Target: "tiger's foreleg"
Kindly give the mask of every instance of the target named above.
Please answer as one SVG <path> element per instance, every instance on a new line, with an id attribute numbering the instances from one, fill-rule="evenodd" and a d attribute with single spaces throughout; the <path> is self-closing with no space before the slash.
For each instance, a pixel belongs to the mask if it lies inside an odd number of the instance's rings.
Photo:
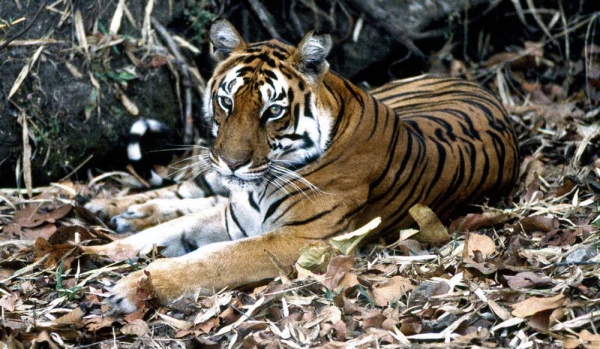
<path id="1" fill-rule="evenodd" d="M 222 196 L 214 196 L 206 198 L 178 199 L 153 199 L 142 204 L 130 206 L 126 211 L 110 219 L 112 227 L 119 233 L 126 232 L 136 232 L 180 217 L 205 210 L 217 205 L 225 203 L 229 200 Z"/>
<path id="2" fill-rule="evenodd" d="M 291 265 L 298 259 L 303 248 L 319 240 L 318 238 L 303 237 L 299 231 L 283 229 L 262 235 L 240 240 L 217 243 L 201 247 L 193 252 L 180 257 L 157 260 L 144 269 L 149 272 L 155 293 L 163 304 L 174 300 L 182 296 L 206 295 L 214 293 L 226 287 L 233 287 L 278 276 L 279 270 L 276 263 L 286 266 Z M 108 300 L 114 311 L 119 312 L 131 312 L 135 310 L 134 298 L 139 280 L 144 276 L 143 271 L 137 271 L 122 279 L 115 285 Z"/>
<path id="3" fill-rule="evenodd" d="M 126 259 L 137 254 L 146 254 L 152 251 L 154 247 L 162 247 L 161 254 L 165 256 L 179 256 L 190 252 L 201 246 L 218 242 L 231 240 L 226 228 L 225 217 L 225 212 L 228 202 L 225 198 L 221 203 L 204 210 L 180 217 L 147 229 L 135 234 L 105 245 L 95 246 L 82 246 L 85 253 L 104 255 L 114 260 Z"/>
<path id="4" fill-rule="evenodd" d="M 104 220 L 107 220 L 124 212 L 131 206 L 144 203 L 150 200 L 157 199 L 170 199 L 193 198 L 199 198 L 204 196 L 203 191 L 193 182 L 186 182 L 174 185 L 137 194 L 130 195 L 122 197 L 106 199 L 93 199 L 84 206 L 84 207 Z"/>

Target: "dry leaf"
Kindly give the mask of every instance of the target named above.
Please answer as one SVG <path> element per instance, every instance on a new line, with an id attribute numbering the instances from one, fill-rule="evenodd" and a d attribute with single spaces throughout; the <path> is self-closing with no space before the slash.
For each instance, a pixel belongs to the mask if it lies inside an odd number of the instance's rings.
<path id="1" fill-rule="evenodd" d="M 595 334 L 591 333 L 587 330 L 583 330 L 583 331 L 579 333 L 580 340 L 581 340 L 584 347 L 584 348 L 589 349 L 596 349 L 600 348 L 600 334 Z"/>
<path id="2" fill-rule="evenodd" d="M 15 303 L 18 299 L 17 295 L 13 294 L 3 296 L 0 300 L 0 307 L 3 308 L 9 312 L 13 312 L 15 309 Z"/>
<path id="3" fill-rule="evenodd" d="M 485 235 L 475 234 L 468 234 L 465 243 L 465 249 L 463 253 L 463 258 L 471 257 L 475 256 L 475 251 L 479 251 L 482 255 L 481 258 L 485 259 L 496 252 L 496 247 L 494 241 L 489 237 Z"/>
<path id="4" fill-rule="evenodd" d="M 511 214 L 506 212 L 494 210 L 489 212 L 469 214 L 454 220 L 450 225 L 449 230 L 451 233 L 462 232 L 472 232 L 483 228 L 487 228 L 505 222 L 511 218 Z"/>
<path id="5" fill-rule="evenodd" d="M 334 252 L 332 248 L 328 245 L 324 243 L 316 243 L 303 250 L 297 262 L 301 267 L 313 271 L 323 271 L 333 256 Z"/>
<path id="6" fill-rule="evenodd" d="M 407 317 L 409 318 L 402 319 L 401 322 L 400 330 L 402 334 L 407 335 L 407 336 L 416 334 L 421 333 L 423 326 L 422 321 L 417 317 Z"/>
<path id="7" fill-rule="evenodd" d="M 548 286 L 553 284 L 551 278 L 545 276 L 541 276 L 535 273 L 531 272 L 523 272 L 513 276 L 507 275 L 504 276 L 507 281 L 509 287 L 515 290 L 527 288 L 531 288 L 543 286 Z"/>
<path id="8" fill-rule="evenodd" d="M 14 95 L 21 85 L 29 73 L 31 69 L 39 57 L 41 53 L 45 47 L 43 45 L 38 48 L 34 54 L 28 62 L 22 69 L 16 79 L 9 93 L 8 98 L 9 99 Z"/>
<path id="9" fill-rule="evenodd" d="M 55 323 L 61 325 L 71 325 L 78 324 L 82 322 L 83 317 L 85 314 L 81 308 L 77 307 L 78 308 L 75 308 L 70 312 L 62 316 L 55 320 Z"/>
<path id="10" fill-rule="evenodd" d="M 400 276 L 395 276 L 388 279 L 386 283 L 381 283 L 373 287 L 372 291 L 374 303 L 378 306 L 384 307 L 389 305 L 390 302 L 394 301 L 398 301 L 401 297 L 405 295 L 407 291 L 415 289 L 415 287 L 408 278 Z"/>
<path id="11" fill-rule="evenodd" d="M 493 300 L 489 299 L 488 301 L 488 305 L 493 312 L 497 316 L 502 320 L 505 321 L 511 318 L 511 315 L 509 311 L 503 307 L 499 305 Z"/>
<path id="12" fill-rule="evenodd" d="M 552 216 L 532 216 L 523 218 L 519 223 L 524 232 L 528 233 L 537 232 L 548 232 L 559 227 L 559 223 L 557 219 Z"/>
<path id="13" fill-rule="evenodd" d="M 71 211 L 72 207 L 71 205 L 64 205 L 57 209 L 46 213 L 38 213 L 39 206 L 34 205 L 30 205 L 25 208 L 16 212 L 15 211 L 14 219 L 16 223 L 23 227 L 32 228 L 40 225 L 46 222 L 50 223 L 54 223 L 65 216 Z"/>
<path id="14" fill-rule="evenodd" d="M 547 332 L 550 328 L 564 317 L 565 313 L 564 309 L 560 308 L 558 309 L 551 309 L 539 312 L 533 315 L 529 320 L 529 325 L 534 329 L 538 331 Z"/>
<path id="15" fill-rule="evenodd" d="M 351 256 L 337 256 L 331 260 L 327 268 L 327 271 L 325 275 L 325 280 L 321 283 L 330 290 L 335 290 L 340 287 L 340 283 L 346 274 L 350 272 L 355 260 L 355 258 Z"/>
<path id="16" fill-rule="evenodd" d="M 440 245 L 450 240 L 450 236 L 436 214 L 429 208 L 421 204 L 417 204 L 409 209 L 409 213 L 418 225 L 421 231 L 415 236 L 416 240 L 434 245 Z"/>
<path id="17" fill-rule="evenodd" d="M 127 324 L 120 329 L 121 333 L 126 334 L 135 335 L 139 337 L 144 337 L 149 335 L 150 334 L 150 330 L 148 325 L 144 320 L 140 319 L 137 319 L 131 322 L 132 323 Z"/>
<path id="18" fill-rule="evenodd" d="M 349 255 L 360 243 L 371 231 L 378 227 L 381 222 L 381 218 L 377 217 L 362 227 L 350 233 L 345 234 L 331 238 L 329 241 L 330 245 L 345 255 Z"/>
<path id="19" fill-rule="evenodd" d="M 557 295 L 552 297 L 532 297 L 528 298 L 521 302 L 511 305 L 512 309 L 513 307 L 512 315 L 519 318 L 527 317 L 539 312 L 551 309 L 555 309 L 563 306 L 564 300 L 564 295 Z"/>

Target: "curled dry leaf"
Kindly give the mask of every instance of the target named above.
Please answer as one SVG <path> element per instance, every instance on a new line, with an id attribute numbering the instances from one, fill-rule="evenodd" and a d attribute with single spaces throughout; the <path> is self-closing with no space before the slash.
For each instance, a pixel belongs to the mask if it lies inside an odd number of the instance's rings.
<path id="1" fill-rule="evenodd" d="M 538 231 L 543 232 L 548 232 L 554 229 L 558 228 L 559 224 L 558 220 L 552 216 L 530 216 L 522 219 L 519 223 L 525 233 L 529 233 Z"/>
<path id="2" fill-rule="evenodd" d="M 488 228 L 506 221 L 511 218 L 511 214 L 503 211 L 495 210 L 482 213 L 475 213 L 464 216 L 454 220 L 450 225 L 449 230 L 451 233 L 460 232 L 469 232 L 476 231 L 483 228 Z"/>
<path id="3" fill-rule="evenodd" d="M 345 255 L 351 254 L 358 245 L 365 239 L 372 230 L 379 226 L 381 222 L 381 218 L 377 217 L 362 227 L 350 233 L 338 236 L 331 238 L 329 242 L 334 248 L 338 250 Z"/>
<path id="4" fill-rule="evenodd" d="M 559 321 L 562 320 L 565 314 L 565 310 L 561 308 L 556 309 L 551 309 L 539 312 L 533 315 L 529 320 L 529 325 L 537 331 L 546 332 L 555 324 Z"/>
<path id="5" fill-rule="evenodd" d="M 417 204 L 409 209 L 409 213 L 418 225 L 421 231 L 415 236 L 416 240 L 434 245 L 440 245 L 449 241 L 450 237 L 444 226 L 434 212 L 426 206 L 419 204 Z"/>
<path id="6" fill-rule="evenodd" d="M 556 309 L 563 306 L 564 300 L 564 295 L 557 295 L 552 297 L 532 297 L 528 298 L 521 302 L 511 305 L 513 309 L 512 314 L 513 316 L 521 318 L 525 317 L 530 316 L 539 312 L 551 309 Z"/>
<path id="7" fill-rule="evenodd" d="M 503 276 L 507 281 L 509 287 L 514 290 L 529 288 L 542 287 L 552 285 L 552 279 L 546 276 L 542 276 L 532 272 L 523 272 L 513 276 L 507 275 Z"/>
<path id="8" fill-rule="evenodd" d="M 400 330 L 403 334 L 407 336 L 421 333 L 423 326 L 421 319 L 417 317 L 409 317 L 401 320 Z"/>
<path id="9" fill-rule="evenodd" d="M 323 243 L 318 243 L 310 246 L 304 250 L 302 252 L 298 260 L 297 259 L 297 264 L 306 269 L 317 272 L 318 271 L 324 271 L 329 262 L 333 256 L 334 252 L 332 248 L 328 245 Z"/>

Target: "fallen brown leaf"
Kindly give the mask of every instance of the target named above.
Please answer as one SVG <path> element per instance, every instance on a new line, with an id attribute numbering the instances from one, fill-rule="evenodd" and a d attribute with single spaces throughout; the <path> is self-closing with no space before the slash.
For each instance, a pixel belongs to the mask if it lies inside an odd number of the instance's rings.
<path id="1" fill-rule="evenodd" d="M 530 316 L 539 312 L 551 309 L 556 309 L 563 306 L 564 300 L 564 295 L 557 295 L 552 297 L 532 297 L 528 298 L 521 302 L 510 305 L 513 309 L 512 314 L 513 316 L 522 318 L 525 317 Z"/>
<path id="2" fill-rule="evenodd" d="M 565 310 L 561 308 L 556 309 L 550 309 L 538 312 L 533 315 L 529 320 L 529 325 L 537 331 L 546 332 L 555 324 L 559 321 L 562 320 L 565 314 Z"/>
<path id="3" fill-rule="evenodd" d="M 390 302 L 394 301 L 398 301 L 401 297 L 405 295 L 407 291 L 415 289 L 415 287 L 408 278 L 400 276 L 395 276 L 390 278 L 384 283 L 380 283 L 374 286 L 372 290 L 373 298 L 374 303 L 378 306 L 383 307 L 388 306 Z"/>
<path id="4" fill-rule="evenodd" d="M 347 273 L 350 273 L 352 267 L 355 260 L 355 258 L 351 256 L 337 256 L 332 259 L 327 267 L 327 271 L 325 275 L 325 280 L 322 282 L 324 286 L 331 290 L 336 290 L 340 285 L 341 281 Z"/>
<path id="5" fill-rule="evenodd" d="M 450 225 L 449 230 L 451 233 L 462 232 L 472 232 L 483 228 L 487 228 L 505 222 L 512 217 L 510 213 L 508 213 L 496 210 L 482 213 L 472 213 L 454 220 Z"/>
<path id="6" fill-rule="evenodd" d="M 141 337 L 148 336 L 150 333 L 150 329 L 148 325 L 144 320 L 140 319 L 136 319 L 133 321 L 123 326 L 120 331 L 124 334 L 136 335 L 137 337 Z"/>
<path id="7" fill-rule="evenodd" d="M 484 260 L 488 257 L 496 252 L 496 247 L 494 241 L 489 237 L 485 235 L 476 234 L 468 234 L 465 240 L 465 246 L 463 252 L 463 258 L 474 257 L 476 251 L 480 251 L 481 256 Z"/>
<path id="8" fill-rule="evenodd" d="M 551 278 L 544 276 L 542 276 L 532 272 L 523 272 L 513 276 L 507 275 L 503 276 L 507 280 L 508 286 L 512 289 L 516 290 L 520 289 L 548 286 L 553 284 Z"/>
<path id="9" fill-rule="evenodd" d="M 580 340 L 582 341 L 582 345 L 587 349 L 596 349 L 600 348 L 600 334 L 597 334 L 591 333 L 587 330 L 583 330 L 583 331 L 579 333 Z"/>
<path id="10" fill-rule="evenodd" d="M 78 308 L 75 308 L 70 312 L 62 316 L 55 320 L 55 323 L 61 325 L 71 325 L 80 324 L 82 321 L 83 317 L 85 314 L 81 308 L 77 307 Z"/>
<path id="11" fill-rule="evenodd" d="M 4 295 L 0 300 L 0 307 L 8 311 L 9 312 L 13 312 L 15 309 L 15 302 L 18 300 L 18 296 L 15 294 Z"/>
<path id="12" fill-rule="evenodd" d="M 430 208 L 420 204 L 417 204 L 409 209 L 409 213 L 418 225 L 420 229 L 420 232 L 414 236 L 416 240 L 434 245 L 440 245 L 450 240 L 450 237 L 446 229 L 437 216 Z"/>

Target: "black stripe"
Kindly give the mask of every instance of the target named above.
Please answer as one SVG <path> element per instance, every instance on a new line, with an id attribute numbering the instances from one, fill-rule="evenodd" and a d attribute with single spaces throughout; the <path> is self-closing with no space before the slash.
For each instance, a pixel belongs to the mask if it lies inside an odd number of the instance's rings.
<path id="1" fill-rule="evenodd" d="M 234 207 L 233 207 L 231 202 L 230 201 L 229 208 L 229 212 L 231 217 L 233 221 L 237 226 L 241 232 L 244 236 L 244 237 L 248 237 L 248 236 L 245 230 L 242 225 L 237 218 L 234 212 Z"/>
<path id="2" fill-rule="evenodd" d="M 308 218 L 303 220 L 293 221 L 285 223 L 283 226 L 296 226 L 308 224 L 314 222 L 331 213 L 334 209 L 338 207 L 338 205 L 335 205 L 337 206 L 333 208 L 319 213 Z"/>
<path id="3" fill-rule="evenodd" d="M 251 207 L 258 212 L 260 212 L 260 208 L 258 204 L 254 199 L 253 194 L 253 192 L 248 192 L 248 201 Z"/>

